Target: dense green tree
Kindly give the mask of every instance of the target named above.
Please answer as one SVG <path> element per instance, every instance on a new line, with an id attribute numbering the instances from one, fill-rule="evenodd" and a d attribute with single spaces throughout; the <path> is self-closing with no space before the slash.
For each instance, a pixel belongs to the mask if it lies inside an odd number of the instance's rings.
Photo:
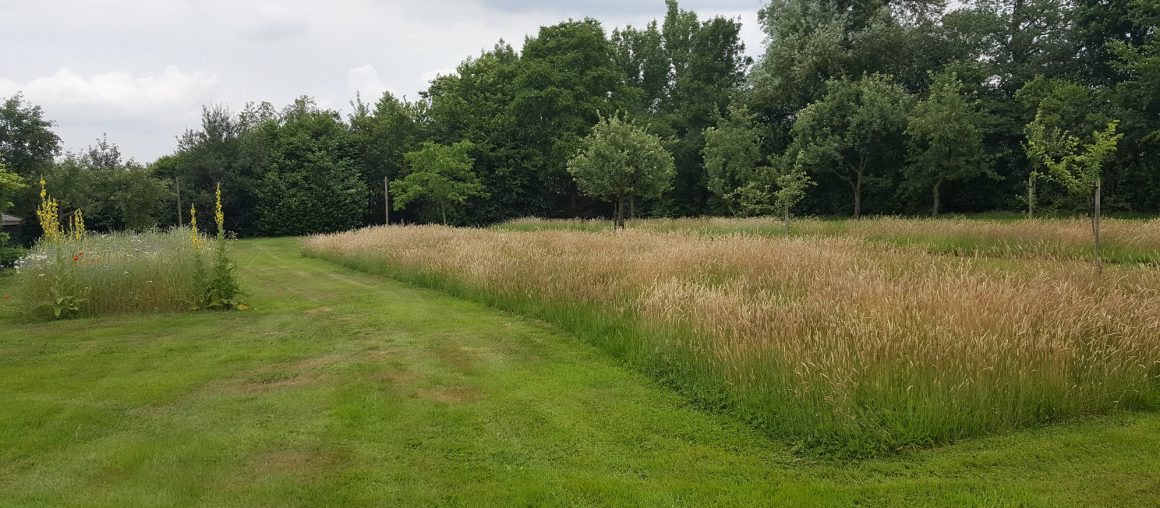
<path id="1" fill-rule="evenodd" d="M 264 104 L 249 104 L 243 112 L 236 115 L 223 106 L 204 106 L 200 129 L 188 130 L 178 138 L 177 151 L 159 164 L 154 164 L 156 174 L 169 182 L 182 199 L 185 211 L 193 204 L 200 210 L 212 210 L 214 205 L 214 190 L 219 182 L 223 187 L 223 210 L 229 221 L 230 229 L 245 237 L 258 234 L 258 187 L 270 163 L 268 156 L 273 145 L 272 134 L 277 128 L 277 120 L 272 105 Z M 165 223 L 176 223 L 176 211 L 172 220 Z"/>
<path id="2" fill-rule="evenodd" d="M 19 190 L 25 187 L 23 179 L 18 175 L 10 171 L 4 163 L 0 162 L 0 213 L 7 212 L 12 205 L 11 199 Z"/>
<path id="3" fill-rule="evenodd" d="M 1005 91 L 1009 95 L 1013 94 L 1027 82 L 1041 74 L 1061 75 L 1068 70 L 1072 48 L 1068 39 L 1069 22 L 1068 3 L 1055 0 L 975 0 L 974 7 L 975 13 L 990 20 L 982 20 L 978 27 L 982 29 L 971 36 L 987 42 L 989 46 L 982 56 L 990 60 L 996 87 Z"/>
<path id="4" fill-rule="evenodd" d="M 20 93 L 5 99 L 0 107 L 0 163 L 4 163 L 11 171 L 28 179 L 35 178 L 52 165 L 54 157 L 60 153 L 60 138 L 51 130 L 55 123 L 45 118 L 41 107 L 28 103 Z"/>
<path id="5" fill-rule="evenodd" d="M 1131 210 L 1153 212 L 1160 211 L 1160 155 L 1160 103 L 1160 41 L 1160 31 L 1154 28 L 1160 24 L 1160 10 L 1147 0 L 1130 0 L 1136 25 L 1153 27 L 1146 38 L 1140 42 L 1114 41 L 1108 44 L 1116 58 L 1112 61 L 1122 80 L 1111 87 L 1110 93 L 1117 108 L 1117 113 L 1122 120 L 1121 128 L 1125 136 L 1116 155 L 1117 169 L 1113 177 L 1117 194 Z"/>
<path id="6" fill-rule="evenodd" d="M 465 204 L 470 199 L 477 197 L 486 197 L 487 193 L 473 171 L 474 161 L 470 155 L 474 147 L 473 143 L 465 140 L 451 145 L 443 145 L 430 142 L 424 143 L 420 149 L 406 154 L 406 160 L 412 171 L 391 189 L 395 209 L 402 209 L 416 202 L 427 202 L 435 206 L 444 225 L 448 225 L 448 209 Z"/>
<path id="7" fill-rule="evenodd" d="M 1130 78 L 1129 71 L 1117 64 L 1118 48 L 1143 46 L 1151 39 L 1155 40 L 1157 23 L 1160 19 L 1160 7 L 1155 0 L 1070 0 L 1074 5 L 1069 13 L 1070 29 L 1067 40 L 1074 49 L 1077 79 L 1087 84 L 1101 86 L 1110 86 Z"/>
<path id="8" fill-rule="evenodd" d="M 12 205 L 11 199 L 20 191 L 27 186 L 20 176 L 7 170 L 6 166 L 0 161 L 0 214 L 7 212 Z M 7 232 L 0 230 L 0 270 L 12 265 L 24 254 L 22 249 L 9 245 L 10 237 Z"/>
<path id="9" fill-rule="evenodd" d="M 537 36 L 526 41 L 515 83 L 515 95 L 512 108 L 519 129 L 515 141 L 530 150 L 523 159 L 523 163 L 539 172 L 540 190 L 553 200 L 549 205 L 554 210 L 576 211 L 576 189 L 566 170 L 567 159 L 580 147 L 580 141 L 598 120 L 600 114 L 626 109 L 631 95 L 616 61 L 616 49 L 606 36 L 599 22 L 591 18 L 542 28 Z"/>
<path id="10" fill-rule="evenodd" d="M 610 38 L 616 49 L 616 61 L 624 75 L 627 86 L 635 90 L 637 109 L 632 112 L 638 114 L 659 112 L 661 101 L 667 97 L 669 87 L 672 62 L 665 50 L 664 41 L 657 22 L 653 20 L 643 29 L 637 29 L 631 26 L 614 30 Z"/>
<path id="11" fill-rule="evenodd" d="M 830 79 L 858 78 L 865 74 L 879 73 L 890 74 L 915 92 L 924 86 L 928 72 L 964 55 L 953 52 L 955 45 L 941 44 L 943 37 L 937 24 L 946 5 L 946 0 L 771 0 L 759 13 L 759 20 L 769 41 L 763 57 L 750 76 L 752 87 L 750 102 L 767 116 L 769 124 L 782 125 L 786 132 L 794 114 L 807 105 L 820 99 Z"/>
<path id="12" fill-rule="evenodd" d="M 738 20 L 716 17 L 702 22 L 694 12 L 681 10 L 676 0 L 668 0 L 666 13 L 661 32 L 664 51 L 670 62 L 671 74 L 666 94 L 660 101 L 659 113 L 650 124 L 654 131 L 667 139 L 667 147 L 674 157 L 676 173 L 671 190 L 667 194 L 662 211 L 677 215 L 698 215 L 706 212 L 710 193 L 707 185 L 708 177 L 704 163 L 705 129 L 713 125 L 720 116 L 725 114 L 736 91 L 744 81 L 745 72 L 752 62 L 745 54 L 745 47 L 740 37 L 741 24 Z"/>
<path id="13" fill-rule="evenodd" d="M 11 199 L 22 189 L 26 187 L 26 185 L 21 177 L 14 173 L 9 171 L 4 163 L 0 162 L 0 214 L 7 212 L 12 205 Z M 5 244 L 10 240 L 6 232 L 0 231 L 0 249 L 3 249 Z M 5 263 L 1 259 L 0 264 Z"/>
<path id="14" fill-rule="evenodd" d="M 1070 80 L 1039 76 L 1027 82 L 1014 96 L 1022 107 L 1033 115 L 1033 120 L 1049 131 L 1086 133 L 1103 129 L 1118 113 L 1107 88 L 1089 86 Z M 1089 201 L 1083 196 L 1070 191 L 1056 179 L 1050 177 L 1050 173 L 1044 173 L 1042 166 L 1028 159 L 1028 201 L 1033 201 L 1028 208 L 1030 213 L 1036 208 L 1068 212 L 1087 210 Z M 1112 160 L 1106 165 L 1105 172 L 1108 177 L 1102 183 L 1105 204 L 1115 208 L 1123 207 L 1116 196 L 1121 182 L 1121 167 Z M 1027 125 L 1033 122 L 1023 122 L 1024 132 Z"/>
<path id="15" fill-rule="evenodd" d="M 977 95 L 984 110 L 990 114 L 991 120 L 984 130 L 984 145 L 993 158 L 992 168 L 1001 179 L 993 180 L 974 179 L 971 192 L 960 192 L 960 208 L 978 210 L 1012 206 L 1024 190 L 1022 182 L 1028 181 L 1031 167 L 1021 147 L 1025 125 L 1034 117 L 1036 108 L 1016 99 L 1016 94 L 1038 76 L 1060 77 L 1074 71 L 1071 55 L 1072 48 L 1068 38 L 1070 22 L 1068 10 L 1070 3 L 1053 0 L 974 0 L 944 17 L 943 24 L 947 42 L 962 50 L 954 67 L 966 89 Z"/>
<path id="16" fill-rule="evenodd" d="M 168 182 L 159 178 L 151 168 L 123 158 L 121 148 L 103 135 L 92 145 L 77 153 L 68 153 L 42 175 L 55 197 L 60 201 L 63 213 L 71 213 L 78 209 L 83 210 L 87 229 L 104 232 L 131 230 L 142 231 L 167 223 L 172 214 L 169 204 L 173 198 L 173 190 Z"/>
<path id="17" fill-rule="evenodd" d="M 300 98 L 282 112 L 279 125 L 271 132 L 269 166 L 257 188 L 258 206 L 258 233 L 272 236 L 299 235 L 340 231 L 355 228 L 362 224 L 367 200 L 367 189 L 353 161 L 354 152 L 348 128 L 335 111 L 320 110 L 310 98 Z M 223 182 L 223 193 L 230 192 Z"/>
<path id="18" fill-rule="evenodd" d="M 92 231 L 142 231 L 168 223 L 173 214 L 169 205 L 174 197 L 171 184 L 159 178 L 152 168 L 142 165 L 132 159 L 124 160 L 120 147 L 103 135 L 92 145 L 79 153 L 68 153 L 44 174 L 44 178 L 64 211 L 85 210 L 85 225 Z"/>
<path id="19" fill-rule="evenodd" d="M 173 197 L 173 190 L 168 183 L 157 178 L 149 168 L 134 162 L 130 162 L 118 167 L 95 170 L 92 192 L 96 196 L 89 199 L 91 205 L 84 209 L 86 222 L 90 228 L 103 231 L 141 231 L 157 227 L 169 217 L 168 205 Z"/>
<path id="20" fill-rule="evenodd" d="M 615 226 L 623 229 L 626 201 L 639 197 L 649 198 L 658 196 L 670 186 L 675 172 L 673 158 L 664 148 L 660 140 L 639 127 L 614 116 L 608 119 L 602 119 L 582 141 L 580 151 L 568 162 L 568 170 L 575 179 L 581 191 L 590 196 L 614 203 L 615 207 Z"/>
<path id="21" fill-rule="evenodd" d="M 472 156 L 475 161 L 474 170 L 486 189 L 494 190 L 487 199 L 473 198 L 469 202 L 472 224 L 486 224 L 523 216 L 559 214 L 557 207 L 562 197 L 545 191 L 554 182 L 552 174 L 542 170 L 547 154 L 535 147 L 546 143 L 519 121 L 516 109 L 516 80 L 523 70 L 518 54 L 513 47 L 501 41 L 493 49 L 462 63 L 454 74 L 437 78 L 424 95 L 429 101 L 428 117 L 430 136 L 436 142 L 447 144 L 469 139 L 475 146 Z M 524 142 L 535 139 L 535 145 Z"/>
<path id="22" fill-rule="evenodd" d="M 862 193 L 870 178 L 889 179 L 901 166 L 908 115 L 912 99 L 905 91 L 884 75 L 872 75 L 855 81 L 843 79 L 830 81 L 823 99 L 808 106 L 798 113 L 793 129 L 794 140 L 788 154 L 811 173 L 829 174 L 849 186 L 853 200 L 853 217 L 860 217 L 863 210 Z"/>
<path id="23" fill-rule="evenodd" d="M 704 162 L 708 177 L 708 189 L 724 209 L 732 214 L 742 213 L 742 195 L 738 193 L 738 189 L 747 188 L 746 195 L 760 190 L 760 186 L 755 188 L 749 186 L 759 179 L 759 168 L 762 158 L 761 149 L 762 141 L 760 131 L 752 115 L 743 107 L 732 107 L 726 117 L 721 117 L 716 126 L 708 128 L 705 133 Z"/>
<path id="24" fill-rule="evenodd" d="M 983 174 L 991 174 L 990 158 L 984 147 L 984 126 L 988 121 L 977 102 L 964 96 L 962 84 L 954 73 L 944 73 L 935 78 L 928 97 L 918 102 L 911 113 L 907 126 L 908 144 L 907 182 L 910 187 L 930 190 L 932 198 L 931 215 L 938 215 L 941 208 L 941 190 L 945 182 L 964 182 Z"/>

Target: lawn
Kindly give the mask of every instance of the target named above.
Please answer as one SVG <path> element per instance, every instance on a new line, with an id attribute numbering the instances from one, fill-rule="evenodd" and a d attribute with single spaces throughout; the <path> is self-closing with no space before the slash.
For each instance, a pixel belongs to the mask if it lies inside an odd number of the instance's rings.
<path id="1" fill-rule="evenodd" d="M 1155 505 L 1160 503 L 1160 415 L 1122 412 L 882 458 L 850 461 L 798 455 L 784 442 L 724 416 L 693 409 L 682 397 L 628 368 L 598 348 L 540 323 L 473 303 L 302 257 L 296 240 L 262 240 L 234 244 L 251 312 L 133 315 L 26 325 L 12 318 L 16 303 L 1 300 L 13 290 L 10 277 L 0 280 L 0 505 L 197 505 L 230 506 L 375 505 L 852 505 Z"/>

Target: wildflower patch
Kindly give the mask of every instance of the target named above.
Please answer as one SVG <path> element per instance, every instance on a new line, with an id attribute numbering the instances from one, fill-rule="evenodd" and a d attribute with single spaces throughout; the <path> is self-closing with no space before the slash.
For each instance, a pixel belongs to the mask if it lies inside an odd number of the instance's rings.
<path id="1" fill-rule="evenodd" d="M 129 312 L 167 312 L 197 310 L 245 310 L 235 267 L 229 255 L 219 186 L 215 213 L 216 237 L 209 237 L 196 228 L 196 209 L 192 209 L 190 228 L 132 233 L 93 234 L 86 230 L 83 211 L 78 209 L 62 213 L 62 204 L 50 196 L 42 180 L 37 216 L 44 234 L 30 252 L 15 263 L 18 290 L 10 297 L 18 301 L 24 312 L 30 319 L 49 320 L 99 316 Z"/>

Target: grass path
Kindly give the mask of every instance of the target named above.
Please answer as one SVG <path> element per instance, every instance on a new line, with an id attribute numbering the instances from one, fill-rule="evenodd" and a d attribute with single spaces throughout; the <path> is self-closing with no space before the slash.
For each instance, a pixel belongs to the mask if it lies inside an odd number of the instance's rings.
<path id="1" fill-rule="evenodd" d="M 686 407 L 679 397 L 623 367 L 594 348 L 537 323 L 434 292 L 417 289 L 300 256 L 295 240 L 244 241 L 236 247 L 253 312 L 136 316 L 26 325 L 7 318 L 0 300 L 0 505 L 163 505 L 262 506 L 335 505 L 789 505 L 911 504 L 1160 505 L 1160 414 L 1120 415 L 986 439 L 885 459 L 847 463 L 802 459 L 784 446 L 732 420 Z M 12 281 L 0 278 L 0 298 Z"/>

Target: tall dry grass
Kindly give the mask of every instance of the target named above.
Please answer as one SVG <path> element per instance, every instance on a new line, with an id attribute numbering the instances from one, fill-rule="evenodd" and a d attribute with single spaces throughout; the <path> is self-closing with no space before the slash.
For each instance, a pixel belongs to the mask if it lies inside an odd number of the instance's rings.
<path id="1" fill-rule="evenodd" d="M 1155 406 L 1160 400 L 1160 271 L 1141 267 L 1118 267 L 1098 278 L 1080 262 L 1034 260 L 1004 263 L 982 258 L 932 256 L 907 248 L 873 245 L 851 238 L 773 238 L 750 235 L 719 237 L 642 232 L 592 233 L 569 231 L 511 232 L 424 227 L 371 229 L 306 239 L 307 254 L 455 293 L 553 322 L 613 351 L 706 404 L 728 410 L 775 435 L 851 453 L 875 453 L 1049 422 L 1076 415 Z"/>
<path id="2" fill-rule="evenodd" d="M 999 257 L 1021 259 L 1035 258 L 1052 259 L 1089 259 L 1093 256 L 1091 222 L 1086 218 L 1000 220 L 952 218 L 917 219 L 911 218 L 880 217 L 855 220 L 802 219 L 793 223 L 792 236 L 852 238 L 878 243 L 916 248 L 934 254 Z M 1109 262 L 1160 264 L 1160 219 L 1103 219 L 1101 229 L 1104 259 Z M 780 220 L 768 218 L 709 218 L 650 219 L 630 221 L 629 228 L 660 232 L 676 232 L 706 235 L 751 234 L 766 236 L 785 236 Z M 497 229 L 515 231 L 570 230 L 577 231 L 599 231 L 611 229 L 608 221 L 576 220 L 552 220 L 525 218 L 499 225 Z"/>

